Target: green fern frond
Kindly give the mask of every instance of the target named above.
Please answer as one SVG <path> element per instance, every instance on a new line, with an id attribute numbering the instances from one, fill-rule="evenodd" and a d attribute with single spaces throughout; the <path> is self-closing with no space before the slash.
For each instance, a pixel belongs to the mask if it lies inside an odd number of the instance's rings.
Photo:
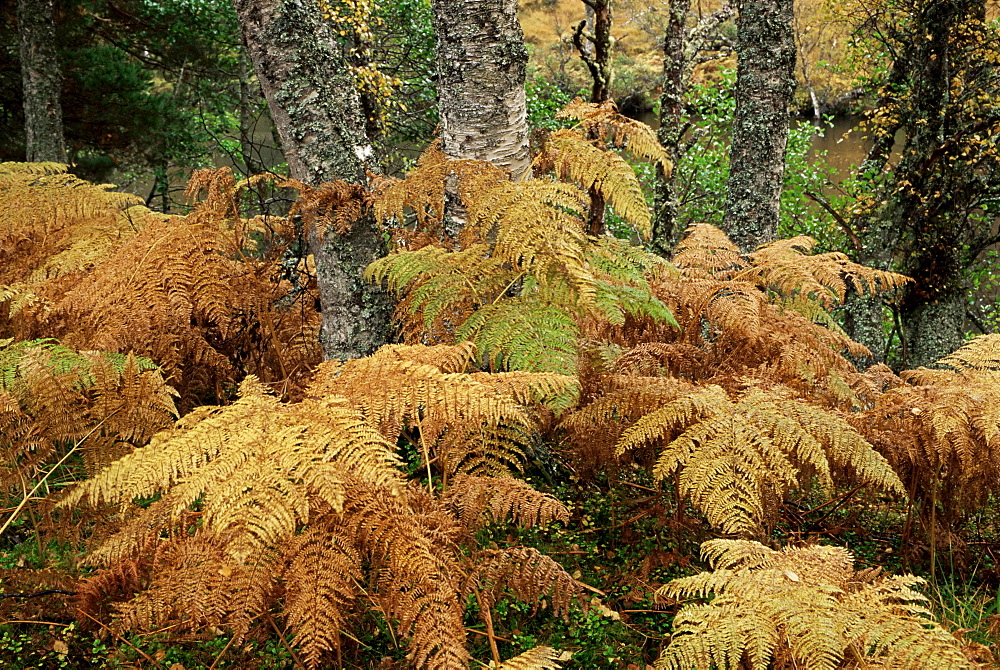
<path id="1" fill-rule="evenodd" d="M 585 263 L 585 250 L 587 242 L 580 213 L 584 212 L 588 201 L 586 194 L 571 184 L 534 179 L 516 183 L 503 183 L 486 192 L 468 206 L 470 222 L 480 227 L 485 237 L 496 236 L 493 254 L 497 259 L 516 265 L 542 282 L 550 275 L 555 274 L 572 283 L 577 290 L 582 302 L 591 301 L 593 296 L 593 278 Z"/>
<path id="2" fill-rule="evenodd" d="M 577 366 L 577 341 L 579 330 L 574 318 L 563 309 L 542 303 L 528 296 L 484 306 L 477 311 L 456 331 L 457 338 L 474 340 L 482 358 L 489 361 L 492 368 L 536 372 L 551 372 L 567 375 L 575 375 Z"/>
<path id="3" fill-rule="evenodd" d="M 611 325 L 624 325 L 627 315 L 639 320 L 647 319 L 668 324 L 679 329 L 680 327 L 670 309 L 665 304 L 642 287 L 614 284 L 599 280 L 597 284 L 597 293 L 595 301 L 598 309 Z"/>
<path id="4" fill-rule="evenodd" d="M 595 272 L 615 282 L 634 284 L 648 288 L 647 276 L 665 270 L 669 270 L 672 266 L 661 257 L 646 251 L 642 246 L 632 245 L 627 241 L 612 237 L 602 237 L 591 241 L 586 251 L 586 260 Z"/>

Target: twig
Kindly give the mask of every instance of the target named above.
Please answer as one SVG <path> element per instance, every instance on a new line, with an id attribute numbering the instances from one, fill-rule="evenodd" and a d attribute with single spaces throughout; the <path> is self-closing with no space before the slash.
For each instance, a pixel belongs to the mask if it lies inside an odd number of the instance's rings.
<path id="1" fill-rule="evenodd" d="M 818 204 L 831 215 L 848 237 L 855 251 L 861 251 L 863 246 L 860 239 L 850 225 L 848 221 L 841 216 L 824 197 L 814 192 L 806 190 L 803 194 Z"/>
<path id="2" fill-rule="evenodd" d="M 219 653 L 216 657 L 213 662 L 209 668 L 209 670 L 214 670 L 216 666 L 233 643 L 237 639 L 235 634 L 230 637 L 227 643 Z"/>
<path id="3" fill-rule="evenodd" d="M 303 667 L 291 645 L 288 642 L 282 631 L 277 626 L 273 618 L 268 611 L 264 615 L 268 622 L 277 634 L 282 643 L 290 654 L 295 665 L 299 668 Z"/>
<path id="4" fill-rule="evenodd" d="M 486 626 L 487 630 L 486 635 L 488 639 L 492 657 L 496 665 L 499 666 L 501 662 L 496 641 L 497 639 L 495 634 L 490 610 L 488 607 L 484 607 L 480 593 L 476 590 L 475 595 L 476 601 L 479 607 L 480 614 Z"/>
<path id="5" fill-rule="evenodd" d="M 151 666 L 155 667 L 158 663 L 147 654 L 136 647 L 131 643 L 105 624 L 94 617 L 87 612 L 78 608 L 77 611 L 90 619 L 107 631 L 117 639 L 131 648 L 144 658 Z"/>
<path id="6" fill-rule="evenodd" d="M 485 637 L 489 637 L 488 633 L 471 628 L 465 628 L 466 632 L 470 633 L 474 633 Z M 508 643 L 513 643 L 513 640 L 494 635 L 494 639 L 500 641 Z"/>
<path id="7" fill-rule="evenodd" d="M 653 493 L 662 494 L 662 492 L 652 488 L 640 485 L 630 482 L 623 481 L 621 480 L 617 480 L 617 483 Z"/>
<path id="8" fill-rule="evenodd" d="M 95 426 L 64 455 L 49 472 L 44 475 L 41 479 L 24 498 L 0 529 L 0 535 L 1 537 L 14 520 L 18 517 L 20 513 L 34 494 L 59 467 L 98 429 L 109 419 L 120 411 L 120 409 L 113 412 L 103 419 Z"/>

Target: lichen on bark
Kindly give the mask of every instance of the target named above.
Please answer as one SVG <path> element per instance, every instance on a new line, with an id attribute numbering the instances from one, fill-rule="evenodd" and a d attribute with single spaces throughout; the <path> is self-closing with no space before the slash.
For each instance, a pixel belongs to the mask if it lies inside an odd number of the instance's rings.
<path id="1" fill-rule="evenodd" d="M 49 161 L 67 163 L 60 98 L 62 78 L 55 47 L 56 41 L 53 0 L 17 0 L 17 15 L 25 117 L 26 157 L 28 162 Z"/>
<path id="2" fill-rule="evenodd" d="M 365 120 L 354 78 L 331 26 L 326 23 L 315 0 L 234 0 L 247 48 L 279 134 L 291 176 L 311 185 L 336 179 L 363 184 L 366 180 L 365 168 L 376 153 L 365 131 Z M 385 244 L 379 227 L 370 215 L 354 223 L 348 235 L 330 233 L 321 239 L 314 234 L 309 241 L 315 260 L 323 317 L 320 338 L 326 358 L 352 358 L 368 355 L 388 340 L 392 307 L 388 294 L 380 287 L 369 284 L 361 278 L 364 267 L 385 253 Z"/>
<path id="3" fill-rule="evenodd" d="M 792 0 L 741 0 L 738 17 L 736 102 L 724 227 L 741 249 L 749 251 L 776 238 L 789 123 L 789 108 L 795 85 L 795 50 Z"/>

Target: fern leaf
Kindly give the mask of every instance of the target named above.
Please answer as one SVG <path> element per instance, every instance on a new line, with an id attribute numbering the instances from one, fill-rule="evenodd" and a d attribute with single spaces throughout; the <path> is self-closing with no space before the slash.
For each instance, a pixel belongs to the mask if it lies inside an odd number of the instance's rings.
<path id="1" fill-rule="evenodd" d="M 564 129 L 555 131 L 547 138 L 544 150 L 535 160 L 535 167 L 552 169 L 558 178 L 567 179 L 579 184 L 585 189 L 599 192 L 613 208 L 645 238 L 651 236 L 651 220 L 650 213 L 636 175 L 631 166 L 618 155 L 594 145 L 578 132 Z"/>
<path id="2" fill-rule="evenodd" d="M 289 562 L 284 574 L 286 595 L 283 610 L 290 626 L 296 633 L 293 643 L 300 648 L 307 668 L 320 668 L 325 655 L 339 646 L 340 631 L 345 627 L 357 597 L 357 585 L 362 581 L 360 559 L 349 545 L 336 535 L 332 537 L 316 528 L 310 528 L 293 540 L 291 548 L 286 552 Z"/>
<path id="3" fill-rule="evenodd" d="M 483 307 L 471 316 L 455 334 L 460 338 L 474 340 L 481 356 L 489 361 L 492 368 L 572 375 L 576 373 L 578 353 L 576 347 L 579 330 L 572 316 L 558 307 L 542 303 L 531 297 L 526 296 Z"/>
<path id="4" fill-rule="evenodd" d="M 501 523 L 508 520 L 523 528 L 529 528 L 538 525 L 546 525 L 554 521 L 569 522 L 569 511 L 562 503 L 552 496 L 538 492 L 526 482 L 511 478 L 461 476 L 454 481 L 442 500 L 445 505 L 455 509 L 456 514 L 469 529 L 473 531 L 489 523 Z"/>
<path id="5" fill-rule="evenodd" d="M 663 170 L 669 174 L 672 168 L 668 154 L 659 142 L 653 129 L 646 124 L 627 117 L 619 113 L 613 101 L 601 103 L 588 103 L 577 97 L 557 114 L 557 118 L 576 118 L 583 129 L 607 142 L 624 149 L 640 158 L 659 163 Z"/>
<path id="6" fill-rule="evenodd" d="M 832 669 L 842 667 L 849 648 L 861 665 L 886 663 L 892 667 L 971 668 L 953 637 L 926 616 L 925 599 L 909 587 L 922 581 L 911 576 L 897 577 L 873 576 L 853 571 L 853 556 L 843 548 L 815 546 L 773 551 L 757 543 L 735 540 L 713 540 L 703 545 L 703 552 L 716 566 L 715 572 L 675 580 L 658 590 L 658 596 L 703 597 L 715 593 L 710 604 L 686 604 L 675 619 L 672 640 L 656 663 L 657 668 L 717 667 L 721 670 L 749 666 L 764 669 L 779 658 L 803 667 Z"/>
<path id="7" fill-rule="evenodd" d="M 470 576 L 465 589 L 467 593 L 478 591 L 485 607 L 493 607 L 500 599 L 507 588 L 520 601 L 533 604 L 537 609 L 545 598 L 549 599 L 553 613 L 568 620 L 569 607 L 572 602 L 583 598 L 585 591 L 560 565 L 550 558 L 529 547 L 512 547 L 507 549 L 481 551 L 475 557 L 476 568 Z"/>
<path id="8" fill-rule="evenodd" d="M 649 443 L 666 442 L 652 472 L 663 479 L 679 471 L 679 487 L 708 518 L 710 523 L 728 533 L 755 533 L 774 516 L 776 501 L 790 488 L 804 483 L 815 473 L 829 490 L 834 466 L 841 471 L 853 471 L 854 480 L 905 496 L 903 485 L 886 460 L 847 423 L 828 412 L 799 402 L 770 398 L 762 393 L 751 393 L 738 403 L 732 403 L 722 388 L 711 386 L 694 391 L 644 416 L 623 433 L 616 448 L 616 456 Z"/>
<path id="9" fill-rule="evenodd" d="M 498 665 L 496 670 L 559 670 L 561 662 L 570 660 L 573 655 L 569 652 L 563 652 L 549 647 L 542 646 L 533 648 Z"/>

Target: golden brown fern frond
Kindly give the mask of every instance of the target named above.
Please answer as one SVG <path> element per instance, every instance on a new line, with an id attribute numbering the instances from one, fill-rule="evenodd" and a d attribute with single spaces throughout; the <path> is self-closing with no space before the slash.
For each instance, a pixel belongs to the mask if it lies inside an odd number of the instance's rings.
<path id="1" fill-rule="evenodd" d="M 113 561 L 148 529 L 179 524 L 188 508 L 201 499 L 205 530 L 235 539 L 225 546 L 234 559 L 243 560 L 252 555 L 260 556 L 294 535 L 299 524 L 309 520 L 311 499 L 321 501 L 335 511 L 342 508 L 349 479 L 368 480 L 390 491 L 398 489 L 400 478 L 391 446 L 345 401 L 331 398 L 284 405 L 266 391 L 255 378 L 249 377 L 241 386 L 241 398 L 225 408 L 203 408 L 184 417 L 174 429 L 157 434 L 147 446 L 120 459 L 70 492 L 61 505 L 75 504 L 85 497 L 91 502 L 128 502 L 134 498 L 162 494 L 160 500 L 124 528 L 121 539 L 112 538 L 91 555 L 91 560 Z"/>
<path id="2" fill-rule="evenodd" d="M 3 203 L 0 213 L 0 287 L 21 285 L 20 291 L 38 293 L 37 284 L 47 278 L 55 278 L 88 269 L 105 257 L 110 249 L 135 234 L 137 230 L 160 218 L 141 205 L 142 200 L 135 195 L 109 191 L 110 186 L 91 184 L 61 170 L 46 170 L 42 164 L 29 164 L 32 170 L 18 171 L 0 170 L 0 199 Z"/>
<path id="3" fill-rule="evenodd" d="M 861 294 L 872 294 L 901 287 L 910 279 L 897 273 L 872 269 L 852 262 L 842 253 L 834 252 L 812 255 L 811 251 L 817 243 L 814 239 L 804 236 L 798 236 L 793 238 L 777 240 L 762 247 L 750 255 L 752 266 L 737 275 L 764 288 L 776 291 L 785 296 L 798 296 L 816 301 L 827 308 L 844 300 L 848 286 Z"/>
<path id="4" fill-rule="evenodd" d="M 388 496 L 382 491 L 367 488 L 358 492 L 350 502 L 347 523 L 352 527 L 368 558 L 377 568 L 375 598 L 387 618 L 398 620 L 399 635 L 409 638 L 410 658 L 418 668 L 466 668 L 468 653 L 465 648 L 465 631 L 463 623 L 463 609 L 458 590 L 461 574 L 454 548 L 458 526 L 452 522 L 450 528 L 435 522 L 436 514 L 416 514 L 406 498 Z M 407 492 L 425 505 L 430 501 L 412 487 Z"/>
<path id="5" fill-rule="evenodd" d="M 579 125 L 587 134 L 597 137 L 638 157 L 659 164 L 668 175 L 672 169 L 672 164 L 666 151 L 659 142 L 655 131 L 646 124 L 627 117 L 619 113 L 614 102 L 594 103 L 585 102 L 580 98 L 576 98 L 557 114 L 557 118 L 573 118 L 579 121 Z"/>
<path id="6" fill-rule="evenodd" d="M 188 407 L 251 371 L 271 383 L 288 382 L 293 386 L 320 357 L 316 336 L 320 318 L 308 297 L 315 297 L 315 283 L 281 262 L 281 245 L 293 241 L 285 224 L 276 218 L 270 222 L 262 243 L 271 250 L 263 258 L 249 257 L 244 250 L 256 243 L 245 235 L 251 223 L 239 218 L 236 208 L 238 187 L 228 169 L 196 174 L 191 188 L 208 190 L 210 197 L 187 217 L 162 217 L 137 204 L 134 196 L 111 192 L 68 175 L 33 176 L 0 174 L 0 189 L 12 199 L 0 214 L 0 334 L 9 332 L 21 339 L 55 335 L 78 349 L 133 352 L 152 358 L 170 375 Z"/>
<path id="7" fill-rule="evenodd" d="M 402 345 L 386 345 L 379 349 L 378 355 L 387 358 L 393 358 L 403 361 L 407 361 L 421 365 L 432 365 L 443 373 L 465 373 L 473 362 L 475 353 L 475 347 L 474 343 L 466 341 L 451 345 L 424 346 Z M 480 380 L 480 376 L 473 379 Z"/>
<path id="8" fill-rule="evenodd" d="M 717 668 L 724 670 L 746 667 L 763 670 L 779 658 L 802 667 L 826 669 L 881 666 L 935 668 L 971 668 L 954 638 L 930 617 L 926 598 L 912 588 L 924 581 L 914 576 L 884 576 L 853 570 L 853 557 L 846 549 L 819 545 L 775 551 L 754 542 L 735 540 L 714 540 L 704 543 L 702 552 L 716 570 L 674 580 L 657 591 L 658 597 L 685 598 L 714 596 L 709 604 L 686 604 L 675 619 L 672 640 L 655 665 L 659 669 Z"/>
<path id="9" fill-rule="evenodd" d="M 204 191 L 206 198 L 196 207 L 204 213 L 213 215 L 218 218 L 235 218 L 239 216 L 239 209 L 236 202 L 237 192 L 237 183 L 231 169 L 227 167 L 198 169 L 192 172 L 185 190 L 185 198 L 193 203 Z"/>
<path id="10" fill-rule="evenodd" d="M 467 593 L 478 592 L 484 606 L 492 608 L 503 596 L 507 590 L 521 601 L 531 604 L 537 609 L 542 606 L 543 599 L 547 599 L 553 613 L 568 620 L 570 604 L 577 601 L 584 605 L 585 589 L 551 558 L 530 547 L 513 547 L 505 549 L 481 551 L 474 558 L 474 569 L 471 573 L 465 589 Z"/>
<path id="11" fill-rule="evenodd" d="M 142 590 L 145 584 L 145 573 L 148 568 L 148 558 L 120 561 L 110 568 L 100 569 L 90 575 L 79 580 L 75 590 L 76 594 L 71 601 L 78 613 L 81 625 L 84 629 L 92 628 L 95 621 L 105 621 L 110 613 L 110 603 L 123 601 L 129 599 Z"/>
<path id="12" fill-rule="evenodd" d="M 527 406 L 544 405 L 557 412 L 565 410 L 575 406 L 579 398 L 580 386 L 578 378 L 573 375 L 568 375 L 516 371 L 512 372 L 486 373 L 472 373 L 471 379 L 490 386 L 510 397 L 520 404 Z"/>
<path id="13" fill-rule="evenodd" d="M 375 215 L 381 222 L 394 218 L 396 226 L 401 227 L 407 222 L 406 210 L 413 211 L 418 230 L 440 233 L 440 223 L 444 217 L 446 188 L 452 181 L 461 200 L 467 203 L 475 199 L 477 193 L 509 178 L 504 170 L 486 161 L 457 159 L 446 156 L 440 149 L 439 142 L 433 142 L 422 154 L 416 167 L 408 172 L 405 179 L 401 180 L 379 177 L 372 181 L 375 205 Z"/>
<path id="14" fill-rule="evenodd" d="M 285 597 L 283 611 L 289 625 L 295 632 L 293 643 L 300 648 L 306 665 L 311 668 L 320 667 L 326 653 L 338 648 L 340 643 L 340 631 L 344 629 L 354 610 L 362 575 L 360 557 L 353 546 L 342 538 L 315 527 L 310 527 L 293 539 L 285 553 L 288 564 L 283 574 Z"/>
<path id="15" fill-rule="evenodd" d="M 349 398 L 360 408 L 371 423 L 378 426 L 387 439 L 396 440 L 407 426 L 419 432 L 415 444 L 428 459 L 432 451 L 437 457 L 438 465 L 447 477 L 459 472 L 485 468 L 502 471 L 509 467 L 518 467 L 534 424 L 530 411 L 502 389 L 482 382 L 471 374 L 443 373 L 439 367 L 411 362 L 417 356 L 409 349 L 408 359 L 399 357 L 401 349 L 390 346 L 380 350 L 370 357 L 343 362 L 329 361 L 321 365 L 307 392 L 318 396 L 333 394 Z M 467 345 L 459 345 L 460 355 L 465 355 Z M 487 462 L 492 460 L 496 464 L 492 469 Z"/>
<path id="16" fill-rule="evenodd" d="M 53 162 L 33 162 L 29 163 L 19 162 L 2 162 L 0 165 L 0 174 L 13 174 L 44 175 L 62 173 L 68 169 L 68 165 L 63 163 Z"/>
<path id="17" fill-rule="evenodd" d="M 617 455 L 651 443 L 667 443 L 652 472 L 663 479 L 677 472 L 680 491 L 691 498 L 692 504 L 706 514 L 710 523 L 727 533 L 758 533 L 773 523 L 778 505 L 789 488 L 807 483 L 814 474 L 829 491 L 834 471 L 850 472 L 855 480 L 905 497 L 905 489 L 884 458 L 849 425 L 834 414 L 795 400 L 786 400 L 755 391 L 735 402 L 718 386 L 707 386 L 681 397 L 642 417 L 623 433 L 616 448 Z"/>
<path id="18" fill-rule="evenodd" d="M 470 476 L 466 475 L 456 478 L 442 497 L 442 503 L 454 510 L 456 515 L 471 532 L 491 523 L 502 523 L 508 520 L 518 526 L 528 528 L 538 525 L 543 526 L 556 521 L 569 522 L 569 510 L 553 496 L 539 492 L 522 480 L 510 478 Z"/>
<path id="19" fill-rule="evenodd" d="M 320 366 L 308 388 L 308 393 L 318 396 L 333 394 L 349 398 L 365 411 L 370 421 L 382 429 L 388 439 L 398 436 L 405 422 L 420 423 L 427 439 L 433 440 L 440 436 L 448 425 L 456 427 L 467 424 L 498 423 L 529 425 L 530 421 L 523 407 L 491 387 L 479 382 L 471 375 L 459 373 L 444 373 L 436 365 L 425 365 L 399 358 L 390 344 L 368 358 L 345 361 L 327 361 Z"/>
<path id="20" fill-rule="evenodd" d="M 31 480 L 53 456 L 78 447 L 83 450 L 85 466 L 92 472 L 137 446 L 145 445 L 155 432 L 169 425 L 176 415 L 172 389 L 166 385 L 160 372 L 147 360 L 95 352 L 79 353 L 52 341 L 40 340 L 5 344 L 0 341 L 0 452 L 4 457 L 0 475 L 0 488 Z"/>
<path id="21" fill-rule="evenodd" d="M 675 249 L 672 259 L 673 264 L 687 276 L 697 279 L 706 279 L 712 277 L 719 279 L 731 278 L 733 272 L 745 268 L 748 264 L 739 249 L 721 229 L 707 224 L 692 224 L 685 232 L 684 236 Z"/>
<path id="22" fill-rule="evenodd" d="M 842 333 L 822 306 L 813 300 L 806 310 L 775 295 L 769 296 L 758 287 L 748 282 L 707 278 L 682 278 L 678 280 L 668 277 L 653 283 L 655 294 L 672 312 L 681 326 L 680 332 L 662 331 L 657 338 L 691 346 L 700 351 L 704 366 L 689 365 L 680 373 L 691 378 L 718 384 L 734 390 L 739 379 L 750 376 L 774 380 L 797 389 L 804 394 L 838 407 L 857 407 L 861 402 L 852 387 L 861 383 L 854 367 L 844 356 L 849 353 L 854 356 L 870 355 L 867 349 Z"/>
<path id="23" fill-rule="evenodd" d="M 195 218 L 145 230 L 119 249 L 113 257 L 99 266 L 56 304 L 51 318 L 73 326 L 66 331 L 71 344 L 115 350 L 133 350 L 154 359 L 170 373 L 185 395 L 197 395 L 225 380 L 234 380 L 243 366 L 260 373 L 266 381 L 282 380 L 290 374 L 285 350 L 309 346 L 309 340 L 280 340 L 278 336 L 317 332 L 319 319 L 314 310 L 299 309 L 301 300 L 286 309 L 279 302 L 291 287 L 273 284 L 269 268 L 228 259 L 234 251 L 232 235 L 216 225 L 200 224 Z M 312 345 L 305 358 L 318 361 L 317 345 Z"/>
<path id="24" fill-rule="evenodd" d="M 228 626 L 239 641 L 248 632 L 253 622 L 263 611 L 275 584 L 276 574 L 271 557 L 261 557 L 256 562 L 245 564 L 233 561 L 223 549 L 225 544 L 210 536 L 177 539 L 161 546 L 153 562 L 153 578 L 150 584 L 134 598 L 117 606 L 119 617 L 114 623 L 118 631 L 153 630 L 169 622 L 184 629 L 193 631 L 212 626 Z"/>
<path id="25" fill-rule="evenodd" d="M 948 366 L 960 372 L 971 371 L 1000 371 L 1000 335 L 994 334 L 985 334 L 971 339 L 954 352 L 937 361 L 936 366 Z M 915 376 L 912 370 L 911 379 Z"/>
<path id="26" fill-rule="evenodd" d="M 889 460 L 914 496 L 924 527 L 934 529 L 930 519 L 934 514 L 948 527 L 958 527 L 960 518 L 982 507 L 998 489 L 1000 475 L 1000 372 L 988 368 L 991 354 L 985 346 L 981 351 L 972 348 L 942 362 L 964 367 L 963 371 L 922 369 L 903 372 L 901 377 L 911 383 L 890 389 L 875 398 L 872 408 L 851 418 L 852 422 Z M 988 340 L 972 346 L 990 345 Z M 970 365 L 983 365 L 984 369 L 975 369 Z"/>
<path id="27" fill-rule="evenodd" d="M 634 170 L 623 158 L 594 144 L 578 132 L 564 129 L 555 131 L 547 138 L 543 149 L 532 163 L 536 171 L 553 171 L 558 178 L 578 183 L 585 190 L 597 192 L 627 221 L 632 224 L 645 239 L 651 235 L 651 216 Z"/>
<path id="28" fill-rule="evenodd" d="M 323 240 L 328 229 L 332 228 L 335 234 L 342 235 L 347 234 L 354 223 L 363 217 L 372 205 L 371 195 L 363 186 L 342 181 L 326 182 L 314 187 L 294 179 L 286 179 L 277 185 L 296 189 L 299 193 L 289 212 L 289 218 L 302 217 L 306 236 L 314 229 L 319 240 Z"/>
<path id="29" fill-rule="evenodd" d="M 541 646 L 533 648 L 498 665 L 497 670 L 559 670 L 561 662 L 572 659 L 572 653 L 559 651 L 550 647 Z"/>
<path id="30" fill-rule="evenodd" d="M 693 387 L 688 381 L 670 377 L 642 377 L 631 375 L 604 375 L 595 380 L 602 392 L 561 419 L 560 426 L 568 435 L 572 451 L 578 464 L 590 471 L 601 469 L 615 462 L 614 451 L 622 432 L 648 413 L 649 408 L 664 405 L 691 391 Z"/>

